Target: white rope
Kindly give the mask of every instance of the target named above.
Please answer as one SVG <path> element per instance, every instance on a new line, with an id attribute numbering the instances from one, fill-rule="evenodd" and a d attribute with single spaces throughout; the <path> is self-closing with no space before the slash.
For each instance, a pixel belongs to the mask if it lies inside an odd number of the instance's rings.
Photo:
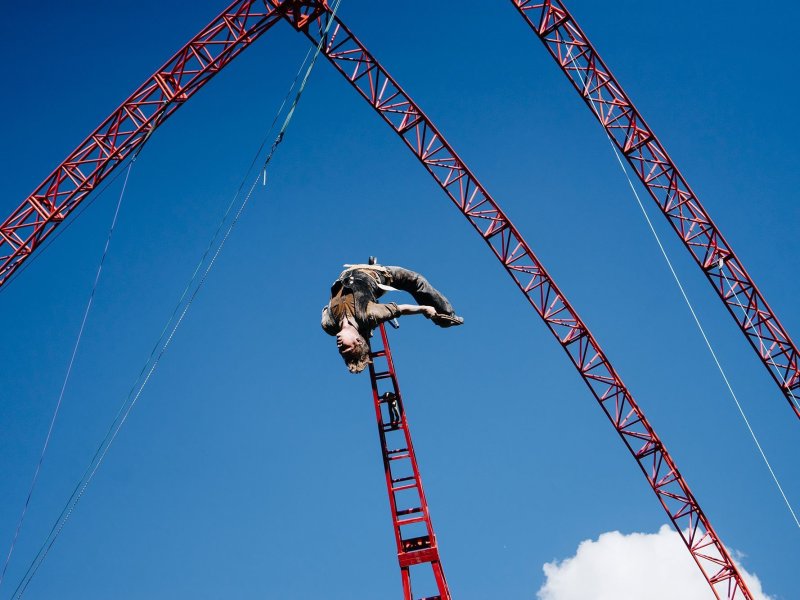
<path id="1" fill-rule="evenodd" d="M 131 171 L 138 155 L 138 151 L 130 161 L 114 212 L 102 255 L 100 259 L 90 294 L 83 315 L 77 336 L 49 426 L 20 517 L 17 524 L 0 576 L 0 589 L 5 576 L 27 513 L 36 486 L 63 400 L 66 389 L 70 379 L 75 360 L 92 306 L 115 227 Z"/>
<path id="2" fill-rule="evenodd" d="M 627 170 L 618 150 L 611 136 L 605 128 L 603 129 L 616 158 L 651 232 L 691 314 L 720 373 L 756 446 L 796 525 L 800 529 L 800 520 L 791 505 L 777 476 L 774 471 L 726 374 L 691 302 L 655 228 Z M 575 46 L 571 46 L 567 56 L 570 63 L 576 65 L 576 72 L 585 88 L 586 82 L 575 60 L 571 55 Z M 602 123 L 602 114 L 587 89 L 586 94 L 594 111 Z"/>

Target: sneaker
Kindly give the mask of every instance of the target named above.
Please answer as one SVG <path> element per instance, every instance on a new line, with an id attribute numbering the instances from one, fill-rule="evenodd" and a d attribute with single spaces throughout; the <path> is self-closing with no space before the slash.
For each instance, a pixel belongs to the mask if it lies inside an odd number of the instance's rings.
<path id="1" fill-rule="evenodd" d="M 439 326 L 444 328 L 461 325 L 465 320 L 461 317 L 455 315 L 435 314 L 431 319 L 435 324 Z"/>

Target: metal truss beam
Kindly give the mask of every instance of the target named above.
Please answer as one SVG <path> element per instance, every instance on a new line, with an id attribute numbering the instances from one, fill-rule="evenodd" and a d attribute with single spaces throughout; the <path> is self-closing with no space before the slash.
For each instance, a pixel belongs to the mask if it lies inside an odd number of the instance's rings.
<path id="1" fill-rule="evenodd" d="M 462 161 L 434 125 L 338 18 L 323 43 L 324 55 L 401 138 L 486 243 L 567 354 L 645 476 L 667 514 L 717 596 L 729 600 L 752 598 L 734 563 L 656 433 L 588 329 L 500 207 Z M 152 76 L 73 152 L 0 228 L 0 285 L 105 177 L 158 126 L 209 79 L 283 16 L 316 43 L 330 14 L 323 0 L 238 0 L 227 9 Z"/>
<path id="2" fill-rule="evenodd" d="M 800 352 L 740 261 L 662 145 L 567 9 L 560 0 L 510 0 L 544 45 L 620 151 L 707 278 L 744 335 L 788 401 L 795 415 L 800 419 Z"/>
<path id="3" fill-rule="evenodd" d="M 0 287 L 12 274 L 99 184 L 117 166 L 148 138 L 155 129 L 227 64 L 275 23 L 281 20 L 281 15 L 272 7 L 259 0 L 237 0 L 226 9 L 181 49 L 141 86 L 73 151 L 0 226 Z"/>
<path id="4" fill-rule="evenodd" d="M 641 470 L 718 600 L 753 599 L 734 563 L 668 452 L 595 339 L 510 220 L 427 116 L 342 22 L 337 16 L 323 43 L 322 50 L 331 63 L 405 143 L 489 247 L 562 347 Z M 316 23 L 301 29 L 316 45 L 331 14 L 324 13 Z"/>

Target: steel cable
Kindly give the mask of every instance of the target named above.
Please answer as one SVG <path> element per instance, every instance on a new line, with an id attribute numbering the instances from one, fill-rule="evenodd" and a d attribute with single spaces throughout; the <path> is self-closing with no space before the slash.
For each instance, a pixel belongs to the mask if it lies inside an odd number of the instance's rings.
<path id="1" fill-rule="evenodd" d="M 46 538 L 11 596 L 17 599 L 21 598 L 60 534 L 86 489 L 94 477 L 113 443 L 170 344 L 195 298 L 203 286 L 221 251 L 249 201 L 263 173 L 265 183 L 267 168 L 284 137 L 320 52 L 341 1 L 337 0 L 333 7 L 318 45 L 307 53 L 292 83 L 238 189 L 221 220 L 208 246 L 203 254 L 151 353 L 105 436 Z M 296 85 L 299 76 L 305 69 L 305 74 L 279 131 L 268 154 L 218 245 L 204 272 L 184 305 L 184 301 L 212 249 L 247 181 L 286 103 Z M 174 320 L 174 324 L 167 339 L 161 343 Z M 313 55 L 308 63 L 308 58 L 313 49 Z M 145 371 L 147 375 L 138 383 Z M 180 312 L 176 321 L 174 316 Z"/>
<path id="2" fill-rule="evenodd" d="M 42 448 L 26 498 L 0 575 L 0 588 L 1 588 L 34 492 L 49 445 L 68 383 L 70 379 L 75 360 L 96 293 L 104 264 L 108 253 L 131 171 L 140 151 L 145 146 L 141 146 L 129 163 L 112 219 L 103 251 L 98 266 L 92 288 L 83 315 L 76 340 L 74 344 L 66 372 L 49 425 Z"/>

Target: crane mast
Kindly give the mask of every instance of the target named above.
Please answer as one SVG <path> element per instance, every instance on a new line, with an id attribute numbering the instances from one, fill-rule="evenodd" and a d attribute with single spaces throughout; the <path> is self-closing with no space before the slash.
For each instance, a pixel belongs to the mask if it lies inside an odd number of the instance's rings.
<path id="1" fill-rule="evenodd" d="M 404 600 L 451 600 L 439 554 L 438 546 L 431 519 L 408 424 L 385 325 L 381 324 L 379 340 L 372 340 L 371 362 L 369 368 L 372 392 L 382 453 L 387 490 L 392 518 L 404 596 Z M 423 588 L 425 596 L 419 596 L 419 589 L 427 584 L 428 588 Z M 429 571 L 427 579 L 423 571 Z"/>
<path id="2" fill-rule="evenodd" d="M 337 16 L 332 16 L 325 0 L 241 0 L 233 3 L 129 98 L 50 175 L 0 229 L 0 284 L 5 280 L 79 203 L 171 114 L 218 71 L 282 17 L 314 42 L 322 41 L 322 53 L 404 142 L 418 159 L 497 258 L 565 352 L 635 461 L 718 599 L 734 600 L 753 599 L 737 568 L 659 437 L 589 330 L 497 202 L 481 184 L 426 115 Z"/>
<path id="3" fill-rule="evenodd" d="M 538 37 L 615 144 L 705 275 L 744 335 L 786 398 L 796 416 L 800 419 L 800 352 L 772 309 L 665 149 L 606 65 L 573 17 L 560 0 L 511 0 L 526 22 Z"/>

